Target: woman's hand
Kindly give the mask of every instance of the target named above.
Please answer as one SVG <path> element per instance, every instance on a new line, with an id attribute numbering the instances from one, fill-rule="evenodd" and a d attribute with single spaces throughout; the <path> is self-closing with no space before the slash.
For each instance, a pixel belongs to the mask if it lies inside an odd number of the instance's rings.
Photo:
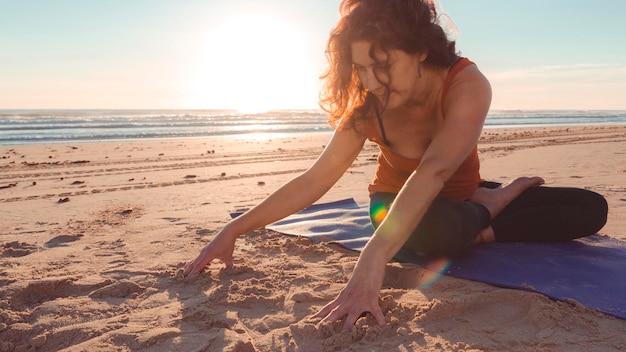
<path id="1" fill-rule="evenodd" d="M 202 271 L 203 268 L 215 259 L 221 260 L 223 262 L 228 266 L 233 266 L 233 255 L 234 247 L 237 236 L 224 228 L 213 240 L 204 247 L 198 256 L 184 267 L 183 276 L 187 277 L 195 275 Z"/>
<path id="2" fill-rule="evenodd" d="M 379 295 L 384 275 L 385 264 L 377 265 L 371 262 L 367 263 L 361 256 L 351 278 L 346 286 L 340 293 L 338 297 L 324 307 L 316 314 L 311 317 L 312 319 L 323 318 L 322 321 L 334 322 L 345 317 L 343 327 L 343 331 L 348 331 L 365 311 L 372 314 L 380 326 L 386 326 L 386 321 L 379 303 Z"/>

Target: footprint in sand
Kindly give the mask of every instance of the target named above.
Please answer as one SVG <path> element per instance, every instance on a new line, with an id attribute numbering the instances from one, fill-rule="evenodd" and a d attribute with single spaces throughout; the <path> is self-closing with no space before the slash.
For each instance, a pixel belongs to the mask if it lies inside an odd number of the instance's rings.
<path id="1" fill-rule="evenodd" d="M 79 234 L 75 235 L 60 235 L 53 238 L 43 245 L 49 248 L 50 248 L 62 246 L 67 246 L 67 243 L 77 241 L 83 236 L 82 234 Z"/>
<path id="2" fill-rule="evenodd" d="M 0 247 L 0 257 L 22 257 L 31 254 L 37 250 L 37 246 L 32 244 L 16 241 L 6 243 Z"/>
<path id="3" fill-rule="evenodd" d="M 145 288 L 133 282 L 129 281 L 119 281 L 113 283 L 109 285 L 98 289 L 90 293 L 89 297 L 93 299 L 114 298 L 123 298 L 135 294 L 139 294 L 145 291 Z"/>
<path id="4" fill-rule="evenodd" d="M 79 280 L 72 278 L 63 278 L 33 281 L 26 284 L 22 283 L 18 283 L 14 286 L 7 287 L 2 294 L 6 296 L 11 307 L 16 310 L 21 310 L 34 307 L 44 302 L 51 301 L 59 298 L 83 296 L 90 292 L 95 292 L 100 288 L 111 284 L 111 280 L 98 277 Z"/>

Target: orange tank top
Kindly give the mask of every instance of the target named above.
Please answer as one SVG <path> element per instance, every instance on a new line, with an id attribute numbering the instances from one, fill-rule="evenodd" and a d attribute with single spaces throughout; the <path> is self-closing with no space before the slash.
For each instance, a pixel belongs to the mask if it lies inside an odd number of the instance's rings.
<path id="1" fill-rule="evenodd" d="M 388 146 L 384 142 L 379 130 L 369 123 L 366 129 L 367 138 L 379 145 L 380 151 L 377 159 L 378 163 L 373 181 L 368 188 L 370 195 L 377 192 L 398 193 L 412 172 L 419 166 L 421 159 L 415 159 L 407 158 L 396 153 Z M 444 185 L 439 195 L 453 200 L 460 201 L 468 199 L 482 181 L 479 171 L 479 161 L 476 144 L 473 150 L 448 181 Z M 454 77 L 464 68 L 474 63 L 463 57 L 450 69 L 444 82 L 441 99 L 443 112 L 443 102 L 448 89 Z"/>

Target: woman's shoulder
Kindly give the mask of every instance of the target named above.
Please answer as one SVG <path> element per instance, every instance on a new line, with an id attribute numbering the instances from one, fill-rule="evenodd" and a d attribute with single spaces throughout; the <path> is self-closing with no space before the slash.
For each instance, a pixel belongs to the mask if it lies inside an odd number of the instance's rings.
<path id="1" fill-rule="evenodd" d="M 481 72 L 476 64 L 467 59 L 463 60 L 452 67 L 446 81 L 442 94 L 442 111 L 446 112 L 450 110 L 452 104 L 460 104 L 464 105 L 464 109 L 470 105 L 483 106 L 489 106 L 491 99 L 491 87 L 489 82 L 485 75 Z"/>
<path id="2" fill-rule="evenodd" d="M 472 81 L 487 81 L 487 79 L 477 66 L 477 64 L 466 58 L 461 58 L 450 68 L 447 78 L 446 76 L 446 81 L 449 88 L 460 83 Z"/>
<path id="3" fill-rule="evenodd" d="M 479 89 L 485 89 L 490 90 L 490 85 L 485 75 L 483 74 L 475 63 L 466 58 L 460 58 L 450 69 L 444 83 L 443 93 L 442 95 L 445 101 L 446 96 L 462 93 L 463 91 Z"/>

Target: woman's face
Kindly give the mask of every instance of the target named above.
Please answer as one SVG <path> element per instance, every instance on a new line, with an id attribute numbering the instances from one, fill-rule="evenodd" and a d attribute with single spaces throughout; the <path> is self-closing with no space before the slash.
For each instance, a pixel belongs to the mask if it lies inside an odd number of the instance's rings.
<path id="1" fill-rule="evenodd" d="M 364 41 L 359 41 L 351 43 L 352 56 L 352 60 L 354 67 L 363 86 L 366 89 L 379 99 L 381 103 L 384 103 L 386 89 L 385 84 L 389 89 L 389 99 L 385 109 L 399 108 L 417 96 L 417 84 L 419 76 L 419 66 L 422 59 L 420 55 L 411 55 L 401 50 L 393 49 L 386 52 L 380 50 L 374 53 L 376 60 L 372 59 L 369 54 L 371 43 Z"/>

